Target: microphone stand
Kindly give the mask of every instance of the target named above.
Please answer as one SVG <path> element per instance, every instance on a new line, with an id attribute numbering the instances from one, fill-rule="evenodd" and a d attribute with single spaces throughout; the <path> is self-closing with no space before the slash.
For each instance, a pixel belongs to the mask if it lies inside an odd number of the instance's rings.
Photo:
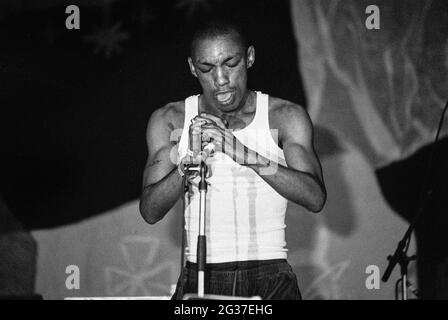
<path id="1" fill-rule="evenodd" d="M 203 160 L 200 164 L 190 164 L 186 166 L 186 172 L 191 173 L 195 171 L 199 172 L 199 175 L 201 179 L 198 185 L 200 198 L 199 199 L 199 232 L 197 242 L 197 262 L 198 284 L 198 291 L 197 295 L 193 294 L 185 294 L 183 299 L 188 300 L 203 299 L 210 300 L 261 300 L 260 296 L 246 297 L 228 296 L 224 295 L 208 294 L 206 295 L 204 291 L 205 285 L 206 248 L 206 237 L 205 233 L 206 229 L 206 197 L 208 185 L 206 180 L 209 168 Z"/>
<path id="2" fill-rule="evenodd" d="M 204 160 L 208 158 L 209 154 L 201 148 L 199 153 L 201 160 L 198 165 L 196 161 L 185 166 L 185 176 L 189 175 L 194 172 L 199 172 L 200 180 L 198 185 L 199 195 L 199 230 L 197 242 L 197 257 L 198 291 L 197 295 L 191 294 L 185 294 L 183 299 L 187 300 L 196 299 L 231 300 L 261 300 L 261 298 L 257 296 L 251 297 L 242 297 L 230 296 L 211 294 L 205 295 L 205 277 L 206 255 L 206 196 L 208 188 L 207 178 L 210 170 Z M 188 186 L 184 190 L 188 190 Z"/>
<path id="3" fill-rule="evenodd" d="M 205 224 L 206 216 L 206 202 L 207 184 L 206 180 L 207 172 L 207 165 L 201 160 L 200 169 L 200 175 L 201 179 L 199 183 L 200 202 L 199 213 L 199 233 L 197 243 L 197 255 L 198 277 L 198 296 L 203 298 L 204 294 L 204 279 L 206 260 L 206 234 L 205 236 L 206 228 Z"/>
<path id="4" fill-rule="evenodd" d="M 440 120 L 435 140 L 431 148 L 430 159 L 429 157 L 424 188 L 422 189 L 421 204 L 416 216 L 410 225 L 401 241 L 400 241 L 394 254 L 387 257 L 389 261 L 387 268 L 382 278 L 382 282 L 387 282 L 393 270 L 398 263 L 400 268 L 402 287 L 402 300 L 407 300 L 407 270 L 409 262 L 416 259 L 415 255 L 409 257 L 407 253 L 411 239 L 412 233 L 423 213 L 432 190 L 429 185 L 430 180 L 430 176 L 432 176 L 432 166 L 437 144 L 444 120 L 445 114 L 448 108 L 448 101 L 443 110 Z"/>
<path id="5" fill-rule="evenodd" d="M 409 257 L 407 254 L 407 252 L 413 229 L 414 229 L 414 225 L 411 225 L 403 238 L 399 243 L 397 248 L 395 252 L 392 256 L 390 254 L 387 258 L 389 262 L 388 266 L 382 278 L 382 282 L 387 282 L 396 264 L 400 264 L 400 268 L 401 280 L 398 281 L 402 283 L 402 300 L 407 300 L 407 282 L 408 268 L 409 262 L 416 259 L 416 255 Z"/>
<path id="6" fill-rule="evenodd" d="M 199 232 L 197 242 L 197 261 L 198 283 L 198 298 L 204 297 L 205 279 L 206 251 L 206 203 L 207 183 L 206 179 L 208 172 L 208 167 L 203 160 L 199 165 L 188 165 L 186 170 L 190 173 L 195 171 L 199 172 L 200 179 L 198 187 L 199 191 Z"/>

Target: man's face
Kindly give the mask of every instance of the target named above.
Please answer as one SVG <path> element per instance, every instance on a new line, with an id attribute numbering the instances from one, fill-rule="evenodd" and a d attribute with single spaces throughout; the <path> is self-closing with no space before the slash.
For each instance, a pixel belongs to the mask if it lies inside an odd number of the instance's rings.
<path id="1" fill-rule="evenodd" d="M 245 51 L 236 35 L 229 34 L 229 35 L 218 36 L 199 40 L 195 47 L 193 54 L 188 60 L 192 74 L 198 78 L 203 91 L 203 96 L 206 103 L 225 112 L 237 109 L 244 101 L 247 88 L 247 69 L 252 66 L 255 57 L 254 48 L 250 47 Z"/>

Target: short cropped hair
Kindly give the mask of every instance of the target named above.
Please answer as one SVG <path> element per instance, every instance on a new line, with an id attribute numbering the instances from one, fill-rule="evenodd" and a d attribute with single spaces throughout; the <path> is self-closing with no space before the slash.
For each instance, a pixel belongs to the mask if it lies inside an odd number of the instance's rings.
<path id="1" fill-rule="evenodd" d="M 218 18 L 208 20 L 200 25 L 194 32 L 190 42 L 190 57 L 193 57 L 195 48 L 196 48 L 198 42 L 202 40 L 207 39 L 228 35 L 235 35 L 237 39 L 240 43 L 245 52 L 249 46 L 249 42 L 246 33 L 241 24 L 231 19 Z"/>

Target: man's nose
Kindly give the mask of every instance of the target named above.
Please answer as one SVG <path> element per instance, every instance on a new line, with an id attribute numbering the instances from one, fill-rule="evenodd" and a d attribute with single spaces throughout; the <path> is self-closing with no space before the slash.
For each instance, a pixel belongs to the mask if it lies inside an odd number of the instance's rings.
<path id="1" fill-rule="evenodd" d="M 217 68 L 215 74 L 215 79 L 214 79 L 216 87 L 220 87 L 224 86 L 229 83 L 229 76 L 227 71 L 226 71 L 222 68 Z"/>

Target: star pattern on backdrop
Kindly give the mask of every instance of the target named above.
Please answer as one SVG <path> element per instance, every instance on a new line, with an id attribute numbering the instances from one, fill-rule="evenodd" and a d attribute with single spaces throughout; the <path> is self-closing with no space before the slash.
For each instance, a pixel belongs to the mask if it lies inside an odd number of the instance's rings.
<path id="1" fill-rule="evenodd" d="M 341 290 L 339 281 L 346 272 L 350 264 L 350 260 L 346 260 L 332 265 L 326 266 L 310 285 L 305 289 L 303 293 L 303 297 L 307 300 L 318 300 L 322 299 L 326 300 L 331 299 L 341 299 L 345 298 L 341 296 Z"/>
<path id="2" fill-rule="evenodd" d="M 166 296 L 170 295 L 170 283 L 174 267 L 173 263 L 165 260 L 156 259 L 160 251 L 160 246 L 159 241 L 151 237 L 129 236 L 124 238 L 119 242 L 118 247 L 126 267 L 108 266 L 105 269 L 105 275 L 106 293 L 110 296 L 128 296 L 132 297 L 141 296 Z"/>
<path id="3" fill-rule="evenodd" d="M 151 13 L 147 6 L 143 5 L 133 19 L 135 21 L 137 21 L 142 28 L 146 28 L 150 22 L 154 21 L 157 17 L 155 14 Z"/>
<path id="4" fill-rule="evenodd" d="M 211 0 L 178 0 L 175 5 L 175 8 L 182 10 L 186 10 L 186 15 L 190 18 L 198 12 L 200 11 L 204 11 L 208 12 L 211 10 L 210 1 Z"/>
<path id="5" fill-rule="evenodd" d="M 94 50 L 94 54 L 99 54 L 97 53 L 103 52 L 106 58 L 110 58 L 114 54 L 121 53 L 122 49 L 120 43 L 125 40 L 129 39 L 129 34 L 126 32 L 121 30 L 121 24 L 122 23 L 118 22 L 112 25 L 103 27 L 94 27 L 94 30 L 92 34 L 84 37 L 85 41 L 93 43 L 95 46 Z"/>

